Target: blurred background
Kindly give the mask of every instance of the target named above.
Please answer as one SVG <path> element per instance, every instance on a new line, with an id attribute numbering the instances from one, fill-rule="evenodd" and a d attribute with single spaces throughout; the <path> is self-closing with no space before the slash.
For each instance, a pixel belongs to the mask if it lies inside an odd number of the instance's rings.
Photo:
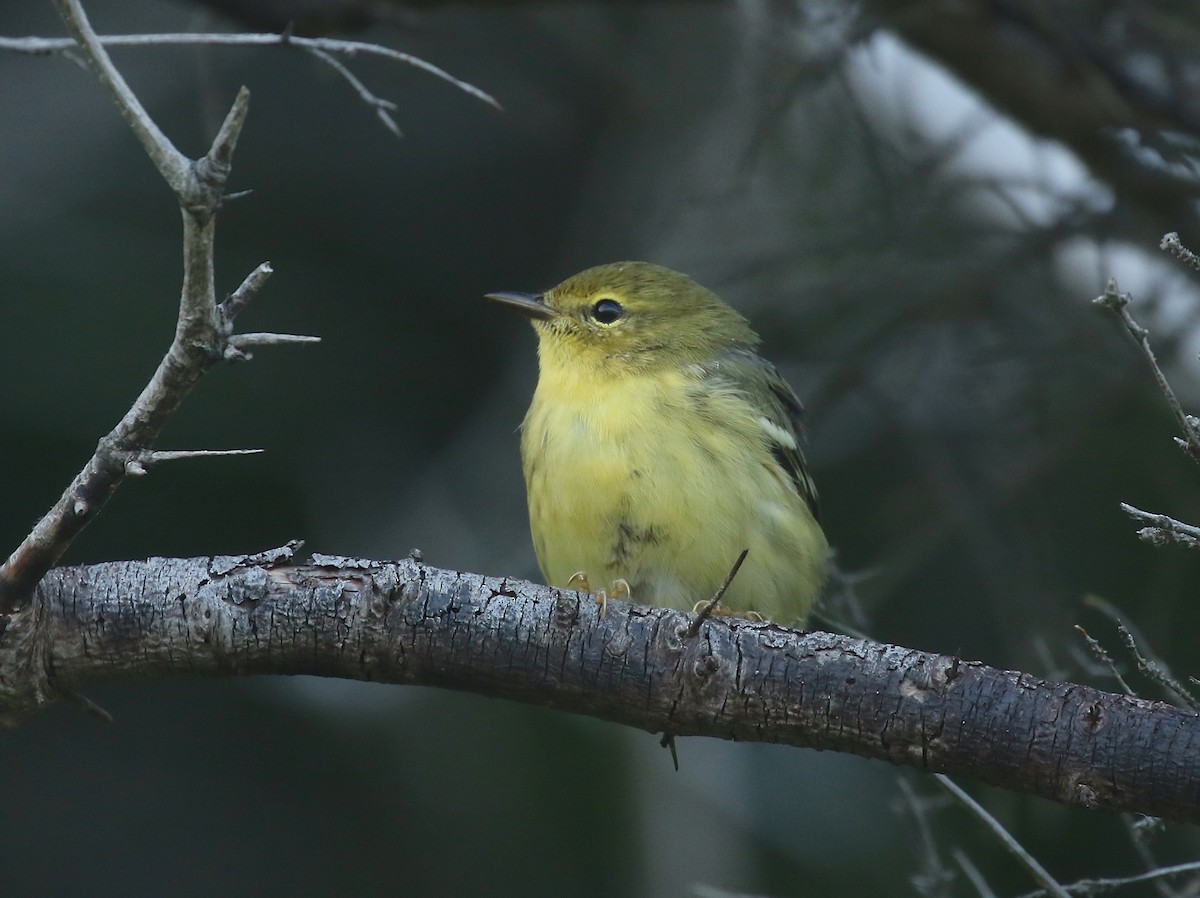
<path id="1" fill-rule="evenodd" d="M 126 484 L 65 562 L 258 551 L 301 537 L 311 551 L 390 559 L 419 547 L 434 566 L 535 578 L 516 435 L 537 374 L 530 326 L 481 300 L 488 290 L 539 290 L 592 263 L 643 258 L 686 271 L 746 313 L 809 410 L 810 459 L 844 580 L 826 614 L 887 641 L 1114 689 L 1071 626 L 1082 623 L 1129 668 L 1101 599 L 1183 677 L 1198 670 L 1197 561 L 1183 549 L 1141 545 L 1119 501 L 1200 523 L 1198 474 L 1172 445 L 1173 423 L 1131 338 L 1090 301 L 1116 276 L 1187 407 L 1200 408 L 1199 276 L 1156 248 L 1167 230 L 1200 251 L 1200 8 L 1185 2 L 935 2 L 417 3 L 91 0 L 86 5 L 100 33 L 281 29 L 371 40 L 423 57 L 496 96 L 503 113 L 414 67 L 360 56 L 348 65 L 375 93 L 397 104 L 398 140 L 334 70 L 295 48 L 164 48 L 114 51 L 114 58 L 157 121 L 185 153 L 202 154 L 240 84 L 253 91 L 231 187 L 254 191 L 219 217 L 218 284 L 227 292 L 264 259 L 277 270 L 239 327 L 321 335 L 318 347 L 259 350 L 253 362 L 212 370 L 170 425 L 161 448 L 264 447 L 262 457 L 182 462 Z M 698 739 L 680 740 L 678 774 L 654 736 L 587 719 L 452 692 L 300 678 L 107 684 L 88 693 L 117 719 L 108 727 L 64 704 L 0 736 L 0 862 L 6 895 L 976 895 L 968 864 L 1001 896 L 1035 886 L 995 841 L 923 777 L 855 757 Z M 180 283 L 176 204 L 93 78 L 64 58 L 0 54 L 0 371 L 3 552 L 16 545 L 138 393 L 171 339 Z M 1123 820 L 965 783 L 1062 882 L 1200 858 L 1195 829 L 1175 826 L 1136 848 Z M 0 35 L 62 35 L 49 1 L 3 5 Z M 1121 895 L 1167 894 L 1139 885 Z"/>

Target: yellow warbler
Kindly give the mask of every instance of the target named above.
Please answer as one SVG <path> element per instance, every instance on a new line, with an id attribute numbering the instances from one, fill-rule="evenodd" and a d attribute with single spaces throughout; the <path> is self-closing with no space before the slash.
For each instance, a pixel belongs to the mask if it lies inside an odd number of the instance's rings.
<path id="1" fill-rule="evenodd" d="M 817 518 L 817 496 L 801 450 L 801 403 L 773 365 L 754 353 L 760 341 L 745 319 L 714 294 L 683 274 L 646 262 L 620 262 L 587 269 L 542 294 L 494 293 L 486 297 L 530 317 L 538 336 L 539 380 L 522 428 L 521 447 L 534 546 L 547 583 L 557 586 L 605 587 L 608 596 L 686 609 L 713 596 L 744 548 L 749 554 L 721 602 L 730 614 L 760 616 L 787 623 L 801 623 L 817 597 L 826 575 L 828 548 Z"/>

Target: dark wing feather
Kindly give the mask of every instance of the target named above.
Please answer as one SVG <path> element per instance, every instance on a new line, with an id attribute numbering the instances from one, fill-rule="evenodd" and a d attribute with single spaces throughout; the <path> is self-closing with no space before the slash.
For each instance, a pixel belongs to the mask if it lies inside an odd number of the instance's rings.
<path id="1" fill-rule="evenodd" d="M 729 349 L 704 366 L 708 374 L 727 381 L 745 395 L 761 415 L 793 438 L 794 446 L 787 445 L 774 439 L 770 441 L 772 454 L 791 479 L 799 494 L 809 506 L 814 516 L 819 519 L 819 504 L 817 490 L 808 470 L 801 447 L 804 440 L 803 407 L 797 396 L 772 363 L 745 349 Z"/>

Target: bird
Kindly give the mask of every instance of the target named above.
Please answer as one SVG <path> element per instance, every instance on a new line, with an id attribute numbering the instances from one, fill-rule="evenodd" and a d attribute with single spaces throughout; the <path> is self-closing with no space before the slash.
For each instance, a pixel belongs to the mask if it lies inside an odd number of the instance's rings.
<path id="1" fill-rule="evenodd" d="M 533 546 L 547 585 L 594 593 L 603 613 L 610 598 L 695 611 L 715 594 L 746 549 L 744 562 L 722 596 L 718 613 L 802 626 L 821 591 L 829 566 L 829 546 L 818 520 L 818 495 L 803 454 L 802 403 L 774 366 L 756 353 L 761 341 L 746 319 L 715 294 L 682 273 L 649 262 L 625 261 L 590 267 L 542 293 L 494 292 L 485 297 L 529 318 L 537 334 L 539 375 L 530 407 L 521 426 L 521 452 Z"/>

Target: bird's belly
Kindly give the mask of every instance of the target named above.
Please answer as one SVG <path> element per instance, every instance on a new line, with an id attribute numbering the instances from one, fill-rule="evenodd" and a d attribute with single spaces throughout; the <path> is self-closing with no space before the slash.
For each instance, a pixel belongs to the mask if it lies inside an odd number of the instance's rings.
<path id="1" fill-rule="evenodd" d="M 659 538 L 659 529 L 652 523 L 662 515 L 641 481 L 657 476 L 657 470 L 648 471 L 642 452 L 620 433 L 613 433 L 579 415 L 561 425 L 546 422 L 552 438 L 538 439 L 541 449 L 536 461 L 526 457 L 526 475 L 534 543 L 545 576 L 550 584 L 563 586 L 575 571 L 586 571 L 594 587 L 605 587 L 615 578 L 631 579 L 628 564 L 648 540 Z"/>
<path id="2" fill-rule="evenodd" d="M 747 463 L 745 447 L 718 429 L 701 441 L 657 418 L 629 414 L 626 402 L 617 421 L 609 420 L 601 406 L 586 410 L 532 409 L 522 438 L 534 544 L 548 584 L 564 586 L 575 571 L 585 571 L 593 589 L 609 587 L 619 577 L 630 583 L 633 601 L 688 608 L 714 594 L 744 547 L 752 550 L 745 567 L 727 596 L 727 604 L 736 610 L 757 606 L 755 596 L 778 595 L 792 576 L 818 577 L 811 560 L 779 561 L 800 551 L 804 526 L 820 532 L 804 504 L 769 467 L 765 452 L 762 464 Z M 652 422 L 655 426 L 626 426 L 630 422 Z"/>

